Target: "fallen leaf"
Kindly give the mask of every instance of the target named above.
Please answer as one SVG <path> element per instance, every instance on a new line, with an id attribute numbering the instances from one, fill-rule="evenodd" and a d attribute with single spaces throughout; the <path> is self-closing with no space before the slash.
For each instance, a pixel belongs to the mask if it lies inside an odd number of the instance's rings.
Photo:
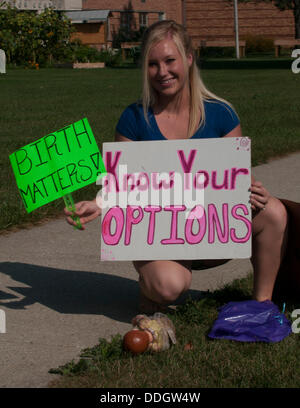
<path id="1" fill-rule="evenodd" d="M 192 342 L 188 342 L 190 343 L 185 344 L 184 349 L 185 351 L 189 351 L 189 350 L 193 349 L 193 345 Z"/>

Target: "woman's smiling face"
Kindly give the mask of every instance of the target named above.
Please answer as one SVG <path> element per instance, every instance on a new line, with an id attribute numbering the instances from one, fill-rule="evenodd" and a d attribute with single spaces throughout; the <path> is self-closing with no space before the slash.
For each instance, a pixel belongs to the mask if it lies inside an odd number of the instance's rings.
<path id="1" fill-rule="evenodd" d="M 162 96 L 172 97 L 176 95 L 185 88 L 188 83 L 188 74 L 185 69 L 184 63 L 181 55 L 176 45 L 172 39 L 164 39 L 152 47 L 149 53 L 148 62 L 148 76 L 151 86 Z M 188 56 L 187 61 L 188 68 L 192 62 L 192 56 Z"/>

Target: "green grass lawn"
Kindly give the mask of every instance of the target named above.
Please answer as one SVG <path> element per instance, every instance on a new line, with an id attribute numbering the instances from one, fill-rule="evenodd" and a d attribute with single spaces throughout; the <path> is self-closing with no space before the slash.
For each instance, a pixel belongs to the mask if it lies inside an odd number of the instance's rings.
<path id="1" fill-rule="evenodd" d="M 116 124 L 123 109 L 129 104 L 139 98 L 141 89 L 141 77 L 139 69 L 106 69 L 92 70 L 50 69 L 33 70 L 9 69 L 6 75 L 0 75 L 0 141 L 1 145 L 0 162 L 0 230 L 22 224 L 36 222 L 47 217 L 57 216 L 65 205 L 60 199 L 27 215 L 18 193 L 8 156 L 19 148 L 42 137 L 47 134 L 81 119 L 87 117 L 100 148 L 103 142 L 112 141 Z M 256 165 L 274 157 L 294 151 L 300 150 L 300 131 L 299 124 L 300 110 L 299 97 L 300 75 L 293 74 L 290 69 L 244 69 L 204 69 L 202 75 L 207 86 L 215 93 L 230 101 L 235 107 L 240 117 L 244 135 L 251 137 L 253 141 L 252 164 Z M 74 200 L 88 199 L 95 196 L 97 187 L 93 185 L 74 193 Z"/>
<path id="2" fill-rule="evenodd" d="M 300 388 L 299 348 L 300 344 L 300 334 L 291 334 L 279 343 L 244 343 L 225 340 L 211 340 L 207 336 L 218 314 L 218 308 L 230 301 L 239 301 L 251 299 L 252 278 L 250 276 L 241 280 L 237 280 L 221 289 L 204 295 L 199 300 L 188 300 L 185 304 L 178 306 L 175 313 L 169 315 L 176 328 L 177 344 L 166 351 L 154 354 L 148 352 L 134 356 L 122 350 L 122 335 L 116 335 L 109 340 L 99 339 L 99 343 L 93 347 L 82 351 L 81 358 L 58 368 L 53 368 L 50 372 L 62 375 L 51 382 L 48 386 L 57 388 L 177 388 Z M 300 305 L 291 300 L 287 302 L 286 317 L 290 319 L 290 313 Z M 185 350 L 185 345 L 189 343 L 193 346 L 190 350 Z M 282 308 L 282 302 L 278 297 L 278 307 Z"/>

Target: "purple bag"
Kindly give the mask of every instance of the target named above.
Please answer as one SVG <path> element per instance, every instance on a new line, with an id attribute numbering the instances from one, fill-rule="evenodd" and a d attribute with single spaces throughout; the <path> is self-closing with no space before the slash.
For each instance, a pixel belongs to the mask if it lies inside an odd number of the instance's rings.
<path id="1" fill-rule="evenodd" d="M 254 300 L 237 302 L 230 302 L 219 309 L 220 311 L 218 317 L 214 323 L 211 331 L 208 336 L 214 339 L 225 339 L 238 341 L 253 342 L 257 341 L 268 342 L 278 342 L 282 340 L 291 333 L 291 324 L 284 314 L 280 312 L 277 306 L 272 302 L 268 300 L 261 302 Z"/>

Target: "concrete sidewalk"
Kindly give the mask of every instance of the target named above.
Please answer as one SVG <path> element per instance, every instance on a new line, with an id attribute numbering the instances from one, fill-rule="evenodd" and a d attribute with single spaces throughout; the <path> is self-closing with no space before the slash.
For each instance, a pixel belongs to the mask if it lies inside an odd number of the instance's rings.
<path id="1" fill-rule="evenodd" d="M 99 236 L 100 220 L 89 224 L 85 232 L 80 232 L 68 227 L 62 218 L 28 229 L 0 236 L 0 308 L 6 312 L 6 333 L 0 334 L 0 387 L 45 387 L 55 376 L 48 374 L 48 370 L 56 367 L 78 357 L 81 350 L 95 345 L 100 337 L 108 338 L 117 333 L 123 334 L 131 328 L 130 319 L 137 313 L 138 289 L 137 275 L 130 262 L 99 262 Z M 300 153 L 296 153 L 254 168 L 253 173 L 256 179 L 261 181 L 274 196 L 300 202 Z M 189 292 L 193 297 L 199 295 L 200 291 L 219 287 L 237 278 L 246 276 L 252 268 L 249 260 L 233 260 L 223 266 L 193 273 L 193 282 Z"/>

